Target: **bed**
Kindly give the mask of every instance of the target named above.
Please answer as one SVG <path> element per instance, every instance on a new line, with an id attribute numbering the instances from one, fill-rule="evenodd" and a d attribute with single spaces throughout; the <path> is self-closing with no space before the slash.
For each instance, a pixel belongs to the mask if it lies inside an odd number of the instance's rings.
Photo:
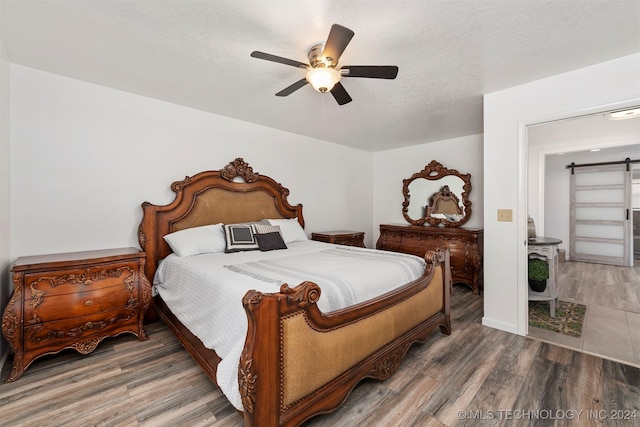
<path id="1" fill-rule="evenodd" d="M 450 291 L 451 281 L 448 251 L 426 253 L 422 262 L 423 268 L 413 280 L 355 304 L 324 312 L 318 306 L 329 291 L 310 280 L 257 286 L 246 291 L 239 302 L 229 301 L 226 305 L 242 307 L 246 318 L 238 359 L 223 357 L 202 342 L 207 340 L 185 325 L 194 320 L 186 320 L 170 294 L 163 298 L 162 292 L 154 297 L 153 310 L 169 327 L 208 376 L 220 387 L 218 371 L 225 363 L 235 365 L 238 404 L 229 399 L 242 413 L 246 426 L 298 425 L 316 415 L 336 410 L 359 381 L 365 378 L 386 379 L 396 371 L 412 343 L 423 342 L 437 327 L 446 335 L 451 334 L 450 312 Z M 172 233 L 220 224 L 247 224 L 271 219 L 272 223 L 288 224 L 292 221 L 304 228 L 302 204 L 293 206 L 288 202 L 289 190 L 271 178 L 257 173 L 240 157 L 219 170 L 202 172 L 171 184 L 176 199 L 166 205 L 142 204 L 143 218 L 138 231 L 139 242 L 146 254 L 145 275 L 162 283 L 166 269 L 178 258 L 163 237 Z M 264 253 L 282 253 L 299 248 L 303 252 L 323 251 L 323 256 L 351 256 L 353 251 L 369 251 L 373 257 L 374 250 L 340 247 L 326 243 L 303 241 L 289 244 L 289 249 Z M 192 300 L 216 300 L 202 296 L 197 279 L 184 284 L 186 297 Z M 213 331 L 226 328 L 225 322 L 197 320 L 196 326 Z M 213 276 L 227 276 L 242 266 L 254 265 L 247 263 L 222 266 Z M 199 255 L 189 259 L 200 264 L 209 264 Z M 257 276 L 250 278 L 236 271 L 245 280 L 263 280 Z M 181 282 L 170 286 L 177 291 Z M 274 292 L 264 292 L 275 285 Z M 272 256 L 283 261 L 279 254 Z M 219 258 L 225 255 L 212 254 Z"/>

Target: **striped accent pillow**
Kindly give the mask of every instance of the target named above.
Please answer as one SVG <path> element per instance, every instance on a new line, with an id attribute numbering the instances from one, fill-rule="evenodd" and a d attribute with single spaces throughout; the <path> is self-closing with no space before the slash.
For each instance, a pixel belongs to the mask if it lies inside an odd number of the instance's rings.
<path id="1" fill-rule="evenodd" d="M 257 223 L 259 224 L 254 224 L 255 232 L 258 234 L 265 234 L 275 232 L 277 232 L 281 234 L 281 231 L 280 226 L 275 226 L 267 224 L 261 224 Z"/>

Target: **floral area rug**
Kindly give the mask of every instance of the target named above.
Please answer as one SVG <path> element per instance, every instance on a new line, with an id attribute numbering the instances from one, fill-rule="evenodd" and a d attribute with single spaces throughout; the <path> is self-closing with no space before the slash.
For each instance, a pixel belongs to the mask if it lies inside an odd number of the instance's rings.
<path id="1" fill-rule="evenodd" d="M 545 329 L 560 333 L 574 337 L 580 337 L 586 311 L 586 306 L 580 304 L 558 300 L 555 312 L 555 317 L 550 317 L 550 312 L 549 301 L 529 301 L 529 326 Z"/>

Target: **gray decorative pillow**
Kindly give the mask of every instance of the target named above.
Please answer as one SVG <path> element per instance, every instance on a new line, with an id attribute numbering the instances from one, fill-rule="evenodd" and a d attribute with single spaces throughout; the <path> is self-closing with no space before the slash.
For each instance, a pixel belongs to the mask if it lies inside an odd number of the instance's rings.
<path id="1" fill-rule="evenodd" d="M 288 249 L 280 233 L 278 232 L 271 232 L 273 233 L 257 234 L 256 237 L 259 247 L 260 251 L 267 251 L 283 249 Z"/>
<path id="2" fill-rule="evenodd" d="M 255 224 L 254 228 L 256 232 L 255 236 L 260 250 L 263 251 L 268 251 L 282 249 L 288 249 L 281 234 L 279 226 L 266 225 L 260 224 Z"/>
<path id="3" fill-rule="evenodd" d="M 225 253 L 253 250 L 258 250 L 259 248 L 258 243 L 255 237 L 255 233 L 254 224 L 230 224 L 224 226 L 226 245 Z"/>

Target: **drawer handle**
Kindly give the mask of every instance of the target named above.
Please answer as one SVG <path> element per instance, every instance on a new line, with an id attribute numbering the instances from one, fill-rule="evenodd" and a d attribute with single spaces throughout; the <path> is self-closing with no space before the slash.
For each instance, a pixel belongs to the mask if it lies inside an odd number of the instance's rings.
<path id="1" fill-rule="evenodd" d="M 90 306 L 94 303 L 93 302 L 92 300 L 88 300 L 84 302 L 85 306 Z"/>
<path id="2" fill-rule="evenodd" d="M 94 282 L 93 281 L 88 279 L 89 280 L 87 280 L 83 283 L 86 285 L 90 285 Z"/>

